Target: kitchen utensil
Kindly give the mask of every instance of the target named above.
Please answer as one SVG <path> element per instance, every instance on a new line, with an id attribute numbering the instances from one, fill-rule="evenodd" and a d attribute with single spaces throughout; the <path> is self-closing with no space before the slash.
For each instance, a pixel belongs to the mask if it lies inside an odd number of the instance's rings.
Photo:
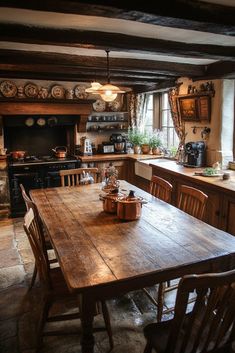
<path id="1" fill-rule="evenodd" d="M 108 193 L 106 194 L 100 194 L 100 200 L 104 201 L 103 202 L 103 208 L 105 212 L 110 213 L 116 213 L 117 211 L 117 201 L 116 203 L 117 198 L 123 196 L 123 194 L 118 192 L 118 188 L 116 188 L 112 190 Z"/>
<path id="2" fill-rule="evenodd" d="M 12 151 L 11 154 L 12 158 L 16 160 L 22 158 L 24 158 L 26 154 L 26 151 Z"/>
<path id="3" fill-rule="evenodd" d="M 58 158 L 65 158 L 67 154 L 67 147 L 65 146 L 58 146 L 53 149 L 51 150 L 56 154 L 54 155 Z"/>
<path id="4" fill-rule="evenodd" d="M 141 197 L 136 197 L 133 190 L 131 190 L 128 196 L 118 197 L 117 200 L 117 215 L 119 219 L 124 220 L 135 220 L 139 218 L 140 218 L 141 214 L 142 204 L 146 204 L 147 202 Z"/>

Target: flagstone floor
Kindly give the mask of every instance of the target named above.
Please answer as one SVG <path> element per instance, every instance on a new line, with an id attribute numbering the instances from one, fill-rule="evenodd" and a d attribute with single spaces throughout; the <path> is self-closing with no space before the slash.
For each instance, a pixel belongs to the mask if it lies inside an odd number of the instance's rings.
<path id="1" fill-rule="evenodd" d="M 23 218 L 17 218 L 15 219 L 6 219 L 0 221 L 0 353 L 31 353 L 35 352 L 35 346 L 36 332 L 40 309 L 41 288 L 38 281 L 32 290 L 28 292 L 28 287 L 31 279 L 34 263 L 33 255 L 26 235 L 23 229 Z M 141 290 L 124 296 L 120 298 L 115 298 L 108 301 L 114 340 L 114 347 L 111 353 L 142 353 L 145 345 L 145 340 L 143 334 L 143 327 L 149 323 L 155 321 L 156 315 L 156 308 L 143 293 Z M 77 331 L 77 335 L 45 337 L 40 353 L 80 353 L 80 321 L 73 321 L 73 326 Z M 95 333 L 96 346 L 95 344 L 95 353 L 104 353 L 109 351 L 109 346 L 106 332 Z M 95 319 L 98 323 L 102 319 L 101 315 Z M 167 299 L 172 302 L 172 298 Z M 167 319 L 166 315 L 163 320 Z"/>

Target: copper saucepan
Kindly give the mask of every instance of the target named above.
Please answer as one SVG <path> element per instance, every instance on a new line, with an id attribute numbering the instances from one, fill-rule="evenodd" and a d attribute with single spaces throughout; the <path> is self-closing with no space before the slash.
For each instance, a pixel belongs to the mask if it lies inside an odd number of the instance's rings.
<path id="1" fill-rule="evenodd" d="M 26 151 L 12 151 L 11 154 L 12 158 L 17 160 L 18 159 L 24 158 L 26 154 Z"/>

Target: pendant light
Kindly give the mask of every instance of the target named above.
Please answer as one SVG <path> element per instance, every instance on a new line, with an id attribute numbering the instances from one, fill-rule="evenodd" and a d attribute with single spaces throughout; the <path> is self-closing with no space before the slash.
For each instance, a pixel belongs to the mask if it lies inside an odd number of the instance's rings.
<path id="1" fill-rule="evenodd" d="M 106 102 L 112 102 L 116 98 L 118 93 L 125 93 L 125 91 L 120 89 L 119 87 L 115 86 L 110 83 L 110 76 L 109 57 L 109 50 L 106 50 L 107 58 L 107 83 L 99 88 L 100 89 L 97 89 L 95 93 L 100 95 L 102 99 Z"/>
<path id="2" fill-rule="evenodd" d="M 103 86 L 98 82 L 96 80 L 96 74 L 95 76 L 95 80 L 91 83 L 91 87 L 90 87 L 86 89 L 85 90 L 86 94 L 87 93 L 97 94 L 97 90 L 101 88 Z"/>

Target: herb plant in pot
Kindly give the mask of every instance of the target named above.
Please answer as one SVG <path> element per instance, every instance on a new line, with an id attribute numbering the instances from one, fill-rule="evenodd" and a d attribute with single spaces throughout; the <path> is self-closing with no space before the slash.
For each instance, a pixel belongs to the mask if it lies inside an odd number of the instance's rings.
<path id="1" fill-rule="evenodd" d="M 154 132 L 150 138 L 149 141 L 150 148 L 152 149 L 152 152 L 154 155 L 161 154 L 161 146 L 163 145 L 162 142 L 160 135 L 160 132 L 156 131 L 158 132 Z"/>
<path id="2" fill-rule="evenodd" d="M 149 140 L 150 140 L 148 135 L 146 134 L 144 134 L 143 137 L 141 146 L 141 150 L 143 154 L 148 154 L 150 151 L 150 147 Z"/>
<path id="3" fill-rule="evenodd" d="M 133 145 L 134 151 L 135 154 L 139 154 L 141 151 L 141 147 L 140 147 L 142 143 L 143 138 L 143 134 L 139 131 L 137 127 L 130 128 L 129 126 L 128 131 L 128 141 Z"/>

